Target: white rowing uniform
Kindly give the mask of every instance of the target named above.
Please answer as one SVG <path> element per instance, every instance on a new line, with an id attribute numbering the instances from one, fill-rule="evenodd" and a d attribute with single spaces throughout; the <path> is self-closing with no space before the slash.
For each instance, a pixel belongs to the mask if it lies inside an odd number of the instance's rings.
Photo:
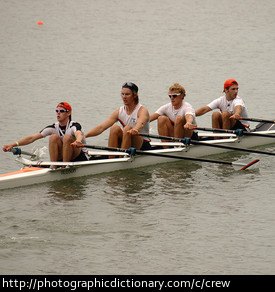
<path id="1" fill-rule="evenodd" d="M 196 124 L 195 111 L 191 104 L 183 100 L 181 107 L 179 109 L 175 109 L 173 105 L 170 103 L 168 103 L 160 107 L 156 112 L 158 114 L 162 116 L 167 116 L 173 125 L 174 125 L 175 119 L 177 116 L 181 116 L 185 117 L 188 113 L 189 114 L 193 116 L 193 125 L 195 126 Z"/>
<path id="2" fill-rule="evenodd" d="M 83 139 L 81 143 L 86 144 L 86 141 L 84 133 L 83 133 L 81 125 L 77 122 L 72 121 L 68 121 L 67 125 L 65 126 L 60 126 L 59 122 L 57 122 L 53 124 L 46 127 L 40 131 L 41 135 L 44 137 L 54 134 L 57 134 L 61 139 L 63 142 L 63 138 L 65 135 L 69 135 L 76 139 L 75 132 L 77 131 L 81 131 L 83 135 Z M 83 147 L 82 150 L 88 160 L 90 157 L 90 155 L 88 153 L 88 149 L 85 147 Z"/>
<path id="3" fill-rule="evenodd" d="M 228 112 L 233 115 L 235 112 L 235 107 L 239 105 L 242 107 L 241 117 L 246 118 L 248 117 L 247 109 L 243 100 L 243 99 L 238 96 L 234 99 L 229 101 L 227 100 L 225 95 L 222 96 L 214 100 L 210 103 L 207 106 L 211 108 L 211 110 L 218 109 L 222 112 Z M 250 124 L 247 121 L 239 120 L 243 125 L 244 127 L 249 128 Z"/>
<path id="4" fill-rule="evenodd" d="M 121 124 L 123 127 L 124 128 L 125 126 L 129 126 L 133 128 L 136 124 L 138 119 L 138 112 L 142 105 L 139 103 L 138 103 L 135 108 L 133 112 L 129 115 L 127 113 L 126 108 L 124 105 L 120 107 L 119 112 L 118 119 Z M 144 134 L 148 135 L 149 133 L 149 122 L 147 122 L 139 133 L 140 133 L 140 135 Z M 147 137 L 143 137 L 144 141 L 150 141 Z"/>

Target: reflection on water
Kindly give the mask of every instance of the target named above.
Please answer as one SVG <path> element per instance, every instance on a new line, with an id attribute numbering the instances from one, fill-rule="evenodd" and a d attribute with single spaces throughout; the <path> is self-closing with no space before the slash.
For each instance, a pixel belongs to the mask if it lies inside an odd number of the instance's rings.
<path id="1" fill-rule="evenodd" d="M 81 200 L 85 196 L 87 188 L 88 188 L 87 179 L 83 178 L 77 178 L 79 179 L 74 179 L 68 180 L 58 181 L 50 183 L 50 185 L 48 189 L 48 194 L 50 194 L 55 198 L 62 200 L 69 200 L 67 201 L 74 200 Z"/>
<path id="2" fill-rule="evenodd" d="M 153 213 L 155 209 L 164 207 L 167 203 L 167 197 L 172 196 L 176 199 L 189 195 L 192 188 L 192 176 L 197 170 L 201 169 L 201 165 L 178 162 L 176 163 L 169 163 L 136 169 L 129 171 L 120 171 L 106 176 L 100 183 L 104 183 L 104 190 L 103 199 L 106 203 L 116 207 L 117 212 L 127 214 L 127 218 L 131 221 L 133 214 L 146 214 L 151 208 Z"/>
<path id="3" fill-rule="evenodd" d="M 153 193 L 164 193 L 167 195 L 189 194 L 189 192 L 195 192 L 204 185 L 210 185 L 212 181 L 231 181 L 236 175 L 240 175 L 240 171 L 236 171 L 233 166 L 198 162 L 180 161 L 129 170 L 124 170 L 69 180 L 50 183 L 48 193 L 59 199 L 70 200 L 76 200 L 83 199 L 86 195 L 96 193 L 99 191 L 112 196 L 123 196 L 127 201 L 135 202 L 141 197 L 145 197 Z M 223 161 L 236 161 L 244 163 L 248 163 L 254 159 L 251 155 L 246 155 L 242 153 L 232 152 L 221 154 L 217 157 L 211 155 L 210 159 L 217 159 Z M 259 169 L 256 164 L 256 168 L 250 168 L 244 173 L 258 173 Z"/>
<path id="4" fill-rule="evenodd" d="M 109 191 L 113 191 L 114 194 L 121 194 L 132 195 L 136 193 L 142 192 L 147 189 L 152 185 L 152 176 L 151 172 L 144 168 L 140 168 L 142 169 L 136 169 L 125 171 L 119 171 L 107 177 L 106 182 L 107 185 L 109 189 Z"/>

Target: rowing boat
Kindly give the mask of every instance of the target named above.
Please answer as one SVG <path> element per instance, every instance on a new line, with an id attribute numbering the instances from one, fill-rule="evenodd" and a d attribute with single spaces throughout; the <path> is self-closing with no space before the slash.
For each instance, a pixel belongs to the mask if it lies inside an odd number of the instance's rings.
<path id="1" fill-rule="evenodd" d="M 75 178 L 85 176 L 128 169 L 141 167 L 174 161 L 181 158 L 186 157 L 186 159 L 191 156 L 196 158 L 222 153 L 228 151 L 233 151 L 227 149 L 212 147 L 206 147 L 206 145 L 189 145 L 179 142 L 164 142 L 152 141 L 152 150 L 143 151 L 149 154 L 159 154 L 164 156 L 130 155 L 132 154 L 124 152 L 114 152 L 98 150 L 89 153 L 97 158 L 89 161 L 73 162 L 54 162 L 34 160 L 18 155 L 17 160 L 25 166 L 19 170 L 0 175 L 0 190 L 10 188 L 55 181 Z M 235 134 L 210 133 L 198 132 L 200 138 L 206 143 L 213 145 L 224 145 L 249 148 L 271 144 L 275 142 L 273 138 L 261 136 L 261 134 L 270 134 L 275 136 L 275 124 L 261 123 L 253 130 L 260 135 L 256 136 L 244 136 L 240 137 Z M 52 164 L 58 167 L 55 169 L 51 169 Z M 108 158 L 109 155 L 116 156 L 115 158 Z M 169 146 L 170 148 L 163 149 L 163 146 Z M 215 135 L 216 139 L 211 138 Z M 229 138 L 224 139 L 225 135 Z"/>

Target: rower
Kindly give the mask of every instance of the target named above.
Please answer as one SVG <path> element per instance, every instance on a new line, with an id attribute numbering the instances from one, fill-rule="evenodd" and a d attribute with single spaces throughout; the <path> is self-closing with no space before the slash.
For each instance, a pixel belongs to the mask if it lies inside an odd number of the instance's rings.
<path id="1" fill-rule="evenodd" d="M 85 134 L 86 138 L 96 136 L 100 134 L 110 127 L 110 131 L 108 145 L 110 147 L 120 147 L 124 149 L 127 149 L 131 147 L 138 149 L 146 150 L 150 149 L 150 143 L 148 138 L 142 136 L 142 134 L 149 134 L 149 113 L 147 109 L 139 103 L 138 89 L 137 85 L 131 82 L 127 82 L 122 85 L 121 96 L 124 104 L 118 109 L 113 112 L 106 121 L 95 127 Z M 122 128 L 118 125 L 113 125 L 117 122 L 120 122 Z"/>
<path id="2" fill-rule="evenodd" d="M 241 118 L 248 118 L 247 110 L 243 99 L 238 96 L 238 82 L 233 79 L 227 79 L 224 84 L 224 95 L 214 100 L 206 106 L 200 108 L 196 110 L 196 116 L 200 116 L 206 113 L 215 109 L 219 109 L 220 112 L 215 111 L 212 115 L 212 128 L 221 129 L 229 129 L 233 130 L 240 129 L 245 131 L 249 131 L 249 123 Z"/>
<path id="3" fill-rule="evenodd" d="M 150 122 L 151 122 L 157 119 L 158 125 L 158 131 L 159 135 L 172 137 L 181 138 L 187 137 L 196 140 L 198 139 L 197 133 L 193 129 L 196 124 L 195 115 L 195 111 L 191 104 L 185 101 L 186 92 L 183 86 L 178 83 L 174 83 L 169 87 L 168 94 L 170 102 L 160 107 L 155 113 L 151 114 L 150 118 Z"/>
<path id="4" fill-rule="evenodd" d="M 74 147 L 75 145 L 80 146 L 85 143 L 85 138 L 80 124 L 71 120 L 72 109 L 69 103 L 65 102 L 60 102 L 56 108 L 56 112 L 57 122 L 46 127 L 39 132 L 35 134 L 25 137 L 15 142 L 8 145 L 4 145 L 3 151 L 10 151 L 13 147 L 27 145 L 32 143 L 39 139 L 49 136 L 49 152 L 51 161 L 61 161 L 65 162 L 74 161 L 83 161 L 91 159 L 89 154 L 88 156 L 88 150 L 84 148 Z"/>

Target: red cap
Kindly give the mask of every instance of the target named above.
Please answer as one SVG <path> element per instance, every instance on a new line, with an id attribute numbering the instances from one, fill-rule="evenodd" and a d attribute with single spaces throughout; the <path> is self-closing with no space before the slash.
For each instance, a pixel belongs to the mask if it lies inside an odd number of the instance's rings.
<path id="1" fill-rule="evenodd" d="M 233 85 L 238 85 L 237 81 L 233 79 L 229 79 L 225 81 L 224 86 L 224 90 L 222 91 L 225 91 L 225 89 Z"/>
<path id="2" fill-rule="evenodd" d="M 57 106 L 57 107 L 61 107 L 69 111 L 73 110 L 72 109 L 69 103 L 65 102 L 60 102 Z"/>

